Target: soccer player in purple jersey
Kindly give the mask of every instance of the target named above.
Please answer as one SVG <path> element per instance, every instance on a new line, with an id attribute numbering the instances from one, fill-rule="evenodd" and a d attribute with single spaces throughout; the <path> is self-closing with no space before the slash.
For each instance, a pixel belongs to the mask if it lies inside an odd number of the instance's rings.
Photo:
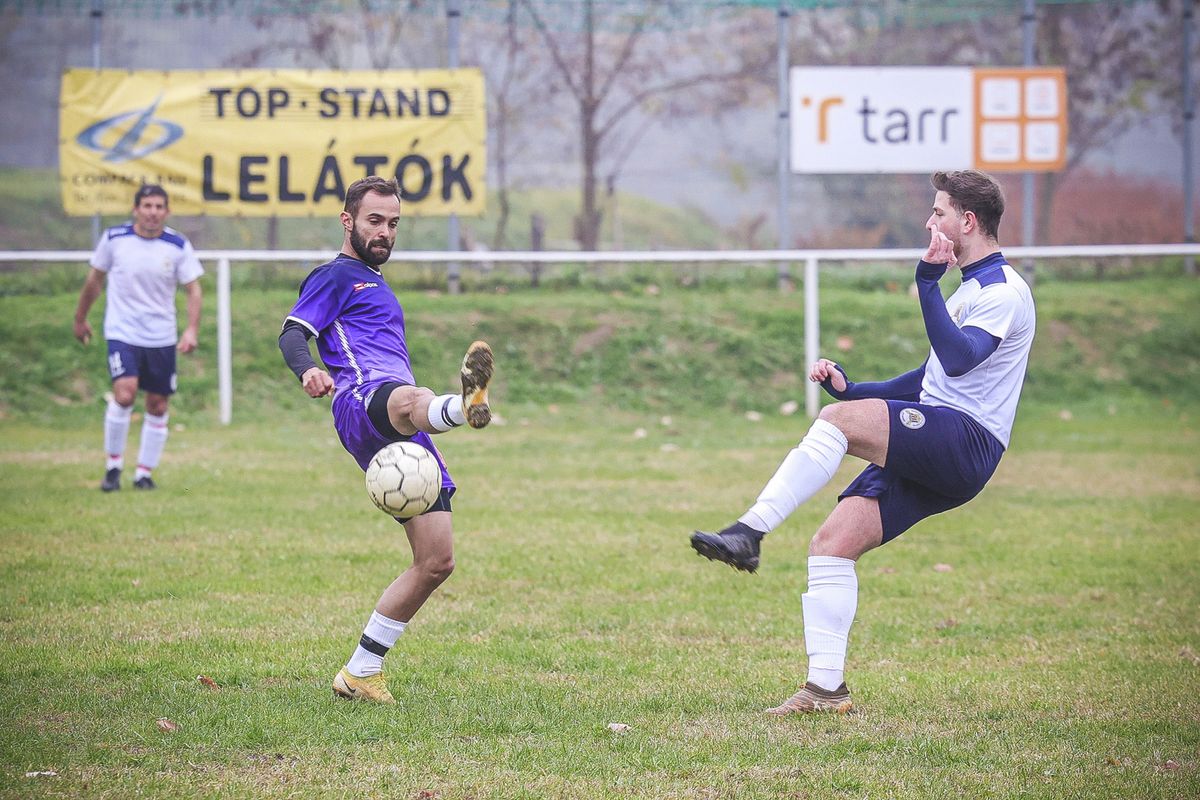
<path id="1" fill-rule="evenodd" d="M 804 633 L 809 662 L 806 684 L 769 714 L 848 712 L 853 706 L 844 678 L 845 653 L 859 595 L 855 563 L 866 552 L 890 541 L 922 519 L 966 503 L 984 488 L 1008 445 L 1035 329 L 1035 309 L 1029 288 L 1001 254 L 997 236 L 1005 204 L 1000 187 L 992 177 L 974 170 L 935 173 L 930 180 L 936 192 L 929 220 L 930 244 L 915 272 L 919 301 L 931 350 L 923 366 L 885 382 L 853 384 L 839 365 L 824 358 L 812 366 L 808 377 L 841 402 L 824 407 L 800 444 L 788 454 L 751 508 L 737 522 L 717 533 L 695 532 L 690 540 L 697 553 L 752 573 L 758 568 L 761 539 L 831 479 L 847 452 L 872 463 L 840 495 L 838 504 L 809 543 L 808 590 L 802 597 Z M 948 300 L 943 300 L 938 280 L 961 265 L 962 283 Z"/>
<path id="2" fill-rule="evenodd" d="M 302 282 L 297 302 L 285 320 L 278 342 L 285 360 L 312 399 L 333 393 L 332 410 L 335 428 L 344 447 L 364 470 L 375 453 L 391 442 L 412 441 L 430 450 L 442 468 L 442 492 L 432 508 L 418 516 L 402 520 L 413 554 L 413 563 L 384 590 L 348 663 L 336 675 L 332 688 L 338 697 L 394 704 L 382 672 L 383 659 L 413 616 L 453 571 L 451 499 L 456 487 L 430 436 L 464 425 L 483 429 L 491 420 L 487 390 L 494 368 L 491 348 L 480 340 L 470 345 L 461 368 L 462 393 L 436 396 L 432 390 L 416 385 L 406 347 L 404 311 L 379 268 L 390 258 L 401 213 L 398 182 L 374 176 L 350 184 L 340 218 L 344 229 L 343 249 L 334 260 L 313 270 Z M 317 365 L 309 351 L 308 340 L 315 337 L 324 369 Z"/>

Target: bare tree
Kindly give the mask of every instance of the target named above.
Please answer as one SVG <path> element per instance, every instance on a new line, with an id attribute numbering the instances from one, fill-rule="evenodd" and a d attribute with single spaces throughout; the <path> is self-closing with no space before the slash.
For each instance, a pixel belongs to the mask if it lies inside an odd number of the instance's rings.
<path id="1" fill-rule="evenodd" d="M 598 170 L 610 152 L 622 151 L 614 143 L 624 131 L 626 156 L 640 136 L 636 123 L 630 131 L 621 128 L 639 112 L 645 112 L 651 101 L 677 100 L 690 92 L 704 88 L 735 95 L 750 76 L 762 72 L 770 62 L 770 48 L 733 50 L 739 58 L 714 57 L 713 45 L 697 48 L 697 39 L 708 36 L 712 29 L 675 31 L 670 36 L 653 34 L 655 27 L 668 22 L 676 4 L 650 0 L 633 12 L 621 3 L 609 8 L 592 0 L 581 0 L 579 31 L 562 31 L 552 26 L 532 0 L 520 0 L 546 47 L 559 80 L 573 100 L 577 114 L 579 153 L 582 168 L 581 207 L 575 226 L 575 237 L 585 251 L 598 248 L 602 217 L 598 194 Z M 699 109 L 710 112 L 723 106 L 720 101 L 692 105 L 683 112 L 693 114 Z M 607 32 L 603 23 L 607 22 L 620 32 Z M 624 159 L 618 156 L 616 170 Z"/>

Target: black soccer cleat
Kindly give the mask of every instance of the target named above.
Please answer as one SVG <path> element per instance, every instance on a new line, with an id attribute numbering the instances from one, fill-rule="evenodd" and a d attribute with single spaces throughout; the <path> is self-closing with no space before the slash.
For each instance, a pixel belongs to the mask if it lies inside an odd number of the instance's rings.
<path id="1" fill-rule="evenodd" d="M 140 490 L 153 490 L 157 488 L 156 484 L 150 476 L 144 476 L 137 479 L 134 483 L 134 488 Z"/>
<path id="2" fill-rule="evenodd" d="M 738 522 L 716 533 L 698 531 L 694 532 L 690 539 L 692 547 L 701 555 L 711 560 L 721 561 L 739 570 L 753 573 L 758 569 L 760 552 L 760 542 L 765 534 Z"/>
<path id="3" fill-rule="evenodd" d="M 121 488 L 120 480 L 121 476 L 121 470 L 118 466 L 107 470 L 100 486 L 101 490 L 106 493 L 116 491 Z"/>

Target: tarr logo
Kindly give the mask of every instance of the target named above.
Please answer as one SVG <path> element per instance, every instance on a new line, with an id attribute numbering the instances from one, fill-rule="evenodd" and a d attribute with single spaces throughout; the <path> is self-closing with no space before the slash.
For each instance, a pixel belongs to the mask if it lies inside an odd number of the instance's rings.
<path id="1" fill-rule="evenodd" d="M 102 153 L 104 162 L 119 163 L 140 158 L 168 146 L 178 140 L 183 134 L 183 128 L 177 124 L 166 120 L 154 118 L 154 114 L 161 99 L 161 94 L 150 106 L 123 113 L 98 122 L 83 130 L 75 139 L 78 144 L 96 152 Z M 110 132 L 119 131 L 119 126 L 132 119 L 134 123 L 110 146 L 101 140 L 111 140 Z"/>

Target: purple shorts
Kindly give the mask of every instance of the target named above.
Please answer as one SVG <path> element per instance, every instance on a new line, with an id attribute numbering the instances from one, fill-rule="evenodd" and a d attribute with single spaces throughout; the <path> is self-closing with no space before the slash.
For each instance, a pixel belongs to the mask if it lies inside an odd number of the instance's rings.
<path id="1" fill-rule="evenodd" d="M 839 495 L 839 501 L 850 496 L 873 497 L 878 499 L 885 543 L 895 538 L 922 519 L 964 504 L 979 493 L 997 468 L 1005 449 L 990 432 L 970 416 L 955 409 L 888 399 L 890 428 L 886 468 L 871 464 Z"/>
<path id="2" fill-rule="evenodd" d="M 452 495 L 456 488 L 443 459 L 428 433 L 419 431 L 411 436 L 385 437 L 378 432 L 368 416 L 367 408 L 374 390 L 370 387 L 363 387 L 366 391 L 360 391 L 363 401 L 356 400 L 352 392 L 338 392 L 335 396 L 332 405 L 335 429 L 344 447 L 353 457 L 364 472 L 373 456 L 386 445 L 395 441 L 413 441 L 431 452 L 435 456 L 441 470 L 443 491 Z"/>

